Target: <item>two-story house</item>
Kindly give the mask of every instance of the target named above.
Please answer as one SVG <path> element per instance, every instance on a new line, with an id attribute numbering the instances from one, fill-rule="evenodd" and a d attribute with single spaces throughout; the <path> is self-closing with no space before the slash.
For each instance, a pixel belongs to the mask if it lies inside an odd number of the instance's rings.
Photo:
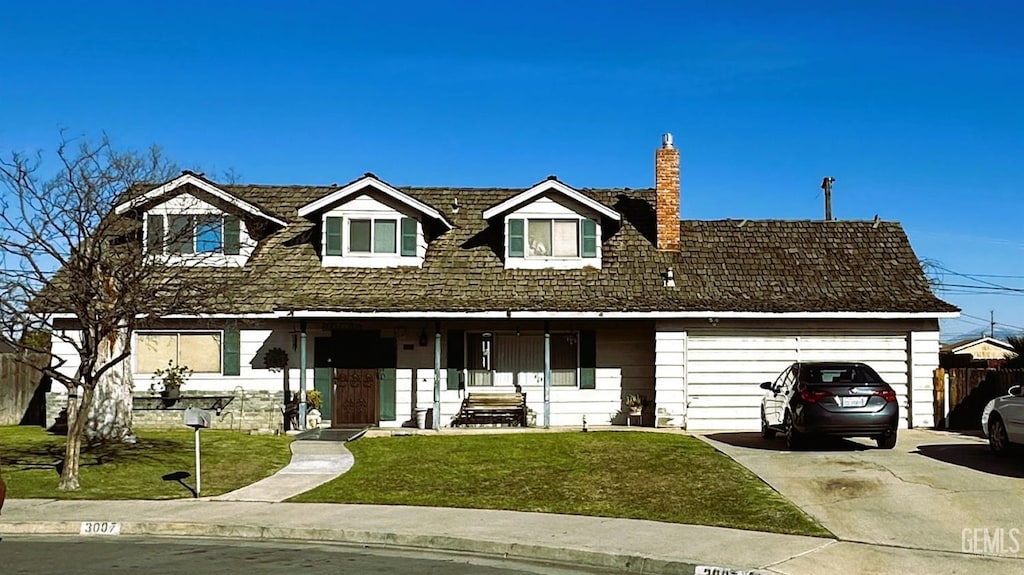
<path id="1" fill-rule="evenodd" d="M 680 220 L 679 153 L 668 134 L 656 152 L 654 189 L 578 189 L 551 176 L 526 189 L 400 188 L 370 173 L 341 186 L 222 185 L 190 172 L 116 205 L 115 214 L 141 222 L 147 242 L 183 274 L 219 269 L 235 275 L 231 301 L 193 317 L 172 317 L 132 336 L 131 368 L 138 391 L 148 388 L 154 369 L 172 362 L 192 368 L 189 392 L 229 394 L 260 390 L 272 393 L 283 403 L 282 377 L 264 363 L 269 349 L 287 352 L 289 389 L 318 389 L 325 398 L 324 416 L 336 426 L 363 425 L 394 427 L 410 424 L 417 409 L 430 409 L 432 425 L 448 426 L 466 392 L 521 390 L 539 425 L 570 426 L 624 423 L 623 398 L 640 393 L 653 401 L 646 424 L 703 429 L 757 429 L 762 383 L 796 360 L 856 360 L 870 363 L 898 391 L 904 425 L 932 426 L 932 372 L 939 362 L 939 318 L 956 316 L 958 309 L 934 296 L 900 224 L 886 221 Z M 169 244 L 158 241 L 172 233 L 179 239 Z M 71 356 L 64 369 L 76 369 Z"/>

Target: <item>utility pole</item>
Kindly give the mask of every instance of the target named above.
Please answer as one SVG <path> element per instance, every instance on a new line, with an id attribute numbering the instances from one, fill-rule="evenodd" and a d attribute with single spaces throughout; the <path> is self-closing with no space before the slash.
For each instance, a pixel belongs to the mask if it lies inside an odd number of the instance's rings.
<path id="1" fill-rule="evenodd" d="M 820 187 L 824 190 L 825 204 L 825 220 L 828 221 L 832 220 L 832 213 L 831 198 L 832 186 L 835 181 L 835 177 L 825 177 Z"/>
<path id="2" fill-rule="evenodd" d="M 994 329 L 995 325 L 994 316 L 994 310 L 990 310 L 990 337 L 994 339 Z"/>

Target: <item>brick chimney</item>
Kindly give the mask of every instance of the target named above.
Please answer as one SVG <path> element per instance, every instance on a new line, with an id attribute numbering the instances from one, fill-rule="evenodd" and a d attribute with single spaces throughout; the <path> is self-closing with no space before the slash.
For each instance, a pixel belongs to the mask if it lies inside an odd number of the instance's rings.
<path id="1" fill-rule="evenodd" d="M 678 150 L 673 147 L 673 139 L 671 133 L 667 133 L 662 136 L 662 146 L 656 151 L 655 166 L 657 233 L 657 249 L 662 250 L 678 251 L 680 246 L 680 184 L 679 173 L 680 163 Z"/>

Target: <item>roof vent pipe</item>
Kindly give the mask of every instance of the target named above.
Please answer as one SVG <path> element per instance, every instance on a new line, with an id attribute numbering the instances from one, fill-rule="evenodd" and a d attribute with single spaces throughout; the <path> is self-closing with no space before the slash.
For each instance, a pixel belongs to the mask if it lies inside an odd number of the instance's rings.
<path id="1" fill-rule="evenodd" d="M 664 287 L 675 287 L 674 275 L 674 271 L 670 268 L 665 271 L 664 277 Z"/>

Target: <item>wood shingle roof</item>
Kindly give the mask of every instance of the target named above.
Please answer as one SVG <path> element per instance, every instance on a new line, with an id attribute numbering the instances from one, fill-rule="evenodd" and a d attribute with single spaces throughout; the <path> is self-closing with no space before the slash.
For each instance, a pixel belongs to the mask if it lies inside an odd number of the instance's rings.
<path id="1" fill-rule="evenodd" d="M 752 220 L 680 221 L 681 247 L 678 252 L 658 251 L 655 246 L 654 190 L 582 190 L 586 195 L 623 214 L 621 226 L 603 241 L 602 269 L 552 270 L 504 269 L 501 230 L 482 219 L 482 212 L 524 190 L 520 189 L 396 188 L 437 209 L 456 226 L 431 242 L 422 268 L 355 269 L 322 267 L 313 242 L 315 223 L 297 216 L 297 209 L 327 194 L 338 187 L 230 185 L 222 188 L 289 223 L 263 240 L 243 270 L 223 271 L 238 275 L 237 307 L 228 311 L 248 313 L 301 310 L 365 312 L 475 312 L 486 311 L 691 312 L 710 311 L 765 312 L 950 312 L 958 309 L 935 297 L 903 230 L 897 222 Z M 676 287 L 664 286 L 664 273 L 672 268 Z M 458 212 L 451 208 L 457 197 Z"/>

